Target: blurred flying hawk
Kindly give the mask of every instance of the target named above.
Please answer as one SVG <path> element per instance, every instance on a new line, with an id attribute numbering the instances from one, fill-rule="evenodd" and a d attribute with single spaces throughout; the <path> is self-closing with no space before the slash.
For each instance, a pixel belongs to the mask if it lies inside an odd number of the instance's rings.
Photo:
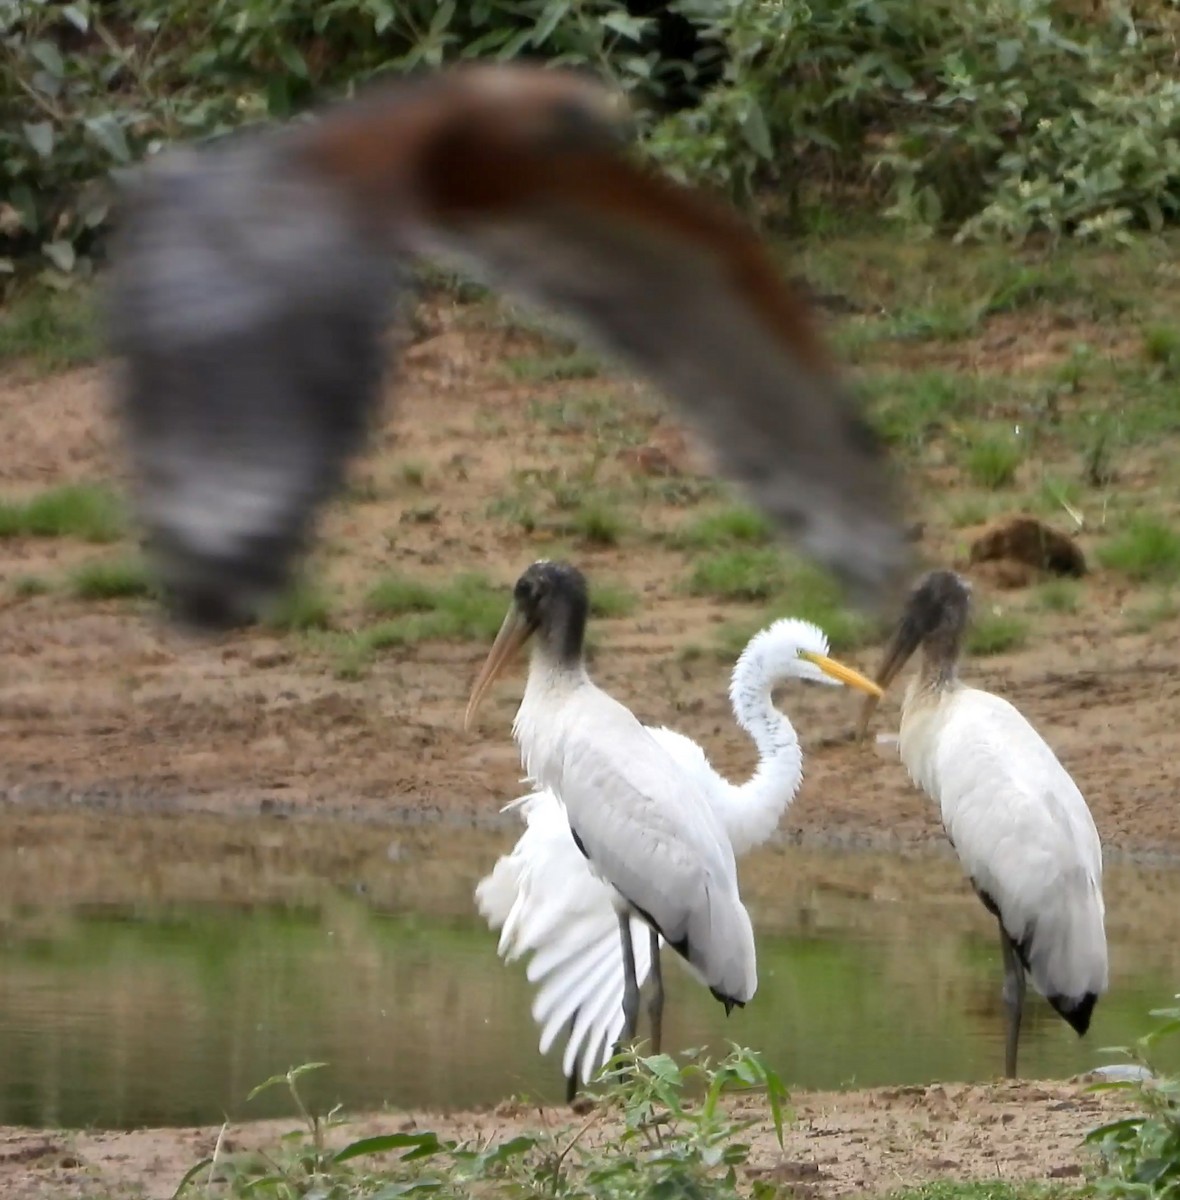
<path id="1" fill-rule="evenodd" d="M 122 361 L 117 397 L 131 451 L 138 512 L 175 616 L 201 626 L 249 622 L 287 583 L 321 505 L 341 484 L 346 461 L 362 447 L 390 356 L 384 338 L 420 257 L 444 255 L 524 298 L 566 313 L 604 350 L 614 353 L 670 396 L 711 442 L 719 464 L 805 553 L 832 568 L 865 599 L 896 577 L 907 559 L 882 452 L 833 370 L 800 300 L 787 288 L 759 240 L 729 210 L 634 164 L 619 136 L 626 127 L 616 96 L 579 75 L 536 67 L 467 66 L 381 88 L 310 121 L 236 134 L 211 144 L 170 151 L 141 171 L 123 199 L 108 299 L 109 338 Z"/>

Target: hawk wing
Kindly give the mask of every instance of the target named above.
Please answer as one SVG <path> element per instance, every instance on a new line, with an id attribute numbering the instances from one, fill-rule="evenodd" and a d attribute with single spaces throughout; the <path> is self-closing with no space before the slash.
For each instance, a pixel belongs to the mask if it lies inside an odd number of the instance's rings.
<path id="1" fill-rule="evenodd" d="M 303 545 L 314 509 L 335 486 L 380 391 L 379 336 L 395 286 L 392 265 L 418 254 L 453 253 L 513 292 L 564 311 L 606 350 L 615 352 L 672 397 L 710 440 L 721 465 L 802 549 L 869 595 L 898 574 L 906 559 L 883 455 L 827 360 L 803 308 L 756 237 L 729 211 L 634 164 L 620 145 L 618 111 L 612 95 L 579 76 L 539 68 L 482 66 L 454 70 L 375 92 L 312 123 L 244 136 L 150 169 L 125 214 L 111 306 L 114 343 L 127 362 L 123 402 L 143 483 L 140 506 L 175 594 L 199 590 L 212 610 L 232 618 L 253 606 L 242 579 L 266 591 Z"/>

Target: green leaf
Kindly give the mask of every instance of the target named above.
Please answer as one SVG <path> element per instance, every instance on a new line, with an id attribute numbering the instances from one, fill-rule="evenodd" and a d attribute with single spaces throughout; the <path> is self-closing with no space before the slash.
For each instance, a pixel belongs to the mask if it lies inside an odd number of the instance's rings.
<path id="1" fill-rule="evenodd" d="M 172 1200 L 178 1200 L 192 1181 L 211 1166 L 214 1161 L 210 1156 L 199 1161 L 189 1168 L 179 1182 L 172 1196 Z"/>
<path id="2" fill-rule="evenodd" d="M 73 246 L 70 242 L 60 239 L 41 245 L 42 252 L 59 271 L 68 274 L 73 270 L 76 262 L 76 254 Z"/>
<path id="3" fill-rule="evenodd" d="M 741 120 L 742 132 L 751 149 L 762 159 L 771 160 L 773 153 L 772 141 L 769 130 L 761 107 L 756 101 L 752 101 L 743 114 Z"/>
<path id="4" fill-rule="evenodd" d="M 1008 72 L 1014 67 L 1020 58 L 1022 49 L 1021 42 L 1015 39 L 1000 40 L 996 45 L 997 66 L 1001 72 Z"/>
<path id="5" fill-rule="evenodd" d="M 35 233 L 40 227 L 40 222 L 36 198 L 31 189 L 26 184 L 18 184 L 10 189 L 8 199 L 19 215 L 23 228 L 30 233 Z"/>
<path id="6" fill-rule="evenodd" d="M 92 138 L 112 157 L 119 163 L 128 163 L 131 159 L 131 153 L 123 129 L 115 117 L 108 112 L 95 117 L 87 118 L 84 122 L 85 127 Z"/>
<path id="7" fill-rule="evenodd" d="M 46 41 L 38 41 L 31 44 L 29 48 L 30 55 L 55 79 L 59 80 L 64 76 L 65 70 L 63 59 L 56 46 Z"/>
<path id="8" fill-rule="evenodd" d="M 66 4 L 62 10 L 62 16 L 81 32 L 87 32 L 90 24 L 88 13 L 81 6 L 74 4 Z"/>
<path id="9" fill-rule="evenodd" d="M 291 73 L 302 79 L 310 78 L 306 62 L 300 50 L 294 45 L 284 42 L 278 47 L 278 56 Z"/>
<path id="10" fill-rule="evenodd" d="M 421 1133 L 399 1133 L 373 1136 L 356 1141 L 343 1148 L 333 1156 L 333 1162 L 342 1163 L 361 1156 L 384 1153 L 394 1150 L 412 1148 L 418 1152 L 412 1157 L 425 1157 L 441 1151 L 444 1147 L 435 1133 L 431 1132 Z"/>
<path id="11" fill-rule="evenodd" d="M 22 127 L 27 141 L 37 154 L 44 159 L 48 159 L 52 153 L 55 141 L 54 129 L 52 123 L 48 121 L 22 123 Z"/>

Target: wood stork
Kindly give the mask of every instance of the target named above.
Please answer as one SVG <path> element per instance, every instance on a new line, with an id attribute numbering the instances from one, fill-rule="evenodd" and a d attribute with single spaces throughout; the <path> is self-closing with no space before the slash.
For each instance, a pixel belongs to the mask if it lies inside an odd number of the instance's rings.
<path id="1" fill-rule="evenodd" d="M 998 920 L 1004 967 L 1003 999 L 1006 1017 L 1005 1071 L 1014 1078 L 1027 977 L 1080 1036 L 1087 1031 L 1095 1004 L 1108 987 L 1101 846 L 1095 823 L 1080 791 L 1043 739 L 1015 707 L 997 695 L 962 684 L 957 673 L 970 606 L 970 584 L 951 571 L 939 570 L 927 574 L 913 590 L 875 678 L 886 689 L 920 646 L 922 661 L 904 696 L 899 744 L 901 758 L 915 783 L 940 806 L 945 831 L 981 901 Z M 877 700 L 871 697 L 866 702 L 860 729 L 862 738 Z"/>
<path id="2" fill-rule="evenodd" d="M 631 917 L 638 917 L 647 928 L 650 946 L 662 935 L 726 1009 L 745 1005 L 757 990 L 756 955 L 751 922 L 739 894 L 734 854 L 723 825 L 710 804 L 703 783 L 676 760 L 627 708 L 592 684 L 582 659 L 589 596 L 584 575 L 570 564 L 542 560 L 530 566 L 517 580 L 509 610 L 471 693 L 464 721 L 467 727 L 490 686 L 524 644 L 532 642 L 527 683 L 512 727 L 528 777 L 561 797 L 573 842 L 599 878 L 609 885 L 623 963 L 623 1036 L 630 1040 L 636 1033 L 640 998 Z M 649 957 L 658 981 L 658 951 Z"/>
<path id="3" fill-rule="evenodd" d="M 476 889 L 476 903 L 491 928 L 501 930 L 498 952 L 507 962 L 529 953 L 528 979 L 539 985 L 532 1014 L 541 1026 L 540 1052 L 544 1055 L 567 1024 L 570 1031 L 563 1058 L 568 1100 L 573 1098 L 579 1074 L 584 1082 L 608 1059 L 623 1029 L 624 969 L 612 892 L 577 849 L 565 808 L 556 792 L 544 787 L 506 806 L 519 811 L 527 826 L 511 852 L 502 856 Z M 760 757 L 754 774 L 742 784 L 732 783 L 714 770 L 700 744 L 665 727 L 645 727 L 652 738 L 701 786 L 737 857 L 769 839 L 798 790 L 803 776 L 802 748 L 790 720 L 772 704 L 775 686 L 792 679 L 851 686 L 876 696 L 881 689 L 858 672 L 830 658 L 828 642 L 822 630 L 806 620 L 780 619 L 755 635 L 737 659 L 728 691 L 736 723 L 752 739 Z M 637 986 L 641 989 L 651 970 L 654 982 L 648 1005 L 653 1051 L 660 1052 L 664 995 L 659 970 L 659 940 L 648 936 L 639 918 L 631 918 Z"/>
<path id="4" fill-rule="evenodd" d="M 163 154 L 128 186 L 121 205 L 107 306 L 109 343 L 123 361 L 116 392 L 131 454 L 135 499 L 153 560 L 174 614 L 203 627 L 248 623 L 285 587 L 319 507 L 340 487 L 346 461 L 359 449 L 382 392 L 386 325 L 406 298 L 416 258 L 440 254 L 470 266 L 527 300 L 554 306 L 681 404 L 712 442 L 720 464 L 804 551 L 833 568 L 867 597 L 897 573 L 907 556 L 881 448 L 833 370 L 806 311 L 752 231 L 726 208 L 637 166 L 621 144 L 618 98 L 580 75 L 536 66 L 470 65 L 383 86 L 312 121 L 249 131 Z"/>

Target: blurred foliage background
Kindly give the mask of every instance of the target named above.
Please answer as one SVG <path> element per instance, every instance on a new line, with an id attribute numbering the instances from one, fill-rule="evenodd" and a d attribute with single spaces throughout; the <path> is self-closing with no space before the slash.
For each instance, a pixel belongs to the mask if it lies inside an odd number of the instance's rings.
<path id="1" fill-rule="evenodd" d="M 217 135 L 249 122 L 290 118 L 315 102 L 347 93 L 375 78 L 466 59 L 535 59 L 587 68 L 628 91 L 637 109 L 642 149 L 675 175 L 725 193 L 762 219 L 815 232 L 857 210 L 962 239 L 1061 236 L 1117 240 L 1136 228 L 1162 228 L 1180 211 L 1180 85 L 1177 70 L 1180 0 L 670 0 L 90 0 L 0 0 L 0 270 L 11 276 L 31 267 L 58 283 L 92 272 L 110 218 L 112 176 L 172 140 Z"/>

